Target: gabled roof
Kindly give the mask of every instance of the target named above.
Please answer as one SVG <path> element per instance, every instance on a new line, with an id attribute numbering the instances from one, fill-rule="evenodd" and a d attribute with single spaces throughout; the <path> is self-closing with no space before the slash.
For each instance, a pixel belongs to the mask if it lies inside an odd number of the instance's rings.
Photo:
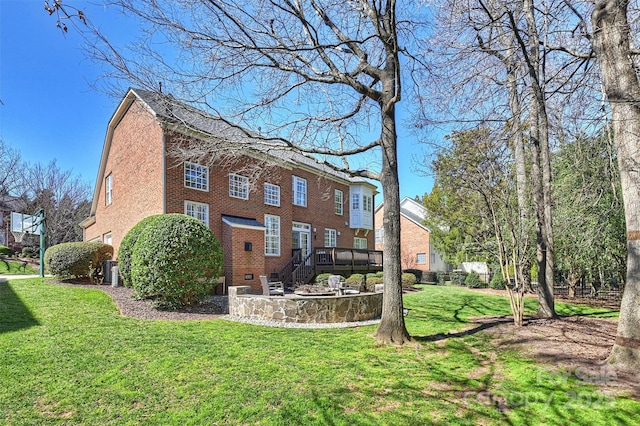
<path id="1" fill-rule="evenodd" d="M 302 155 L 287 148 L 283 143 L 271 142 L 267 144 L 251 131 L 231 125 L 221 118 L 214 116 L 196 108 L 189 106 L 178 101 L 170 95 L 139 89 L 130 89 L 144 102 L 157 118 L 183 128 L 199 133 L 204 137 L 210 136 L 242 143 L 246 143 L 246 150 L 268 155 L 296 166 L 306 166 L 327 175 L 352 183 L 359 183 L 374 186 L 362 178 L 350 176 L 343 172 L 337 171 L 315 159 Z"/>
<path id="2" fill-rule="evenodd" d="M 427 231 L 432 232 L 423 222 L 427 216 L 427 212 L 423 205 L 413 199 L 408 197 L 404 197 L 400 203 L 400 214 L 406 218 Z M 376 212 L 383 207 L 384 201 L 380 203 L 376 209 Z"/>
<path id="3" fill-rule="evenodd" d="M 337 171 L 327 165 L 308 157 L 287 149 L 283 144 L 280 148 L 276 143 L 272 146 L 256 145 L 257 138 L 251 137 L 252 132 L 230 125 L 222 119 L 180 102 L 170 95 L 139 89 L 130 88 L 116 109 L 108 124 L 95 186 L 90 216 L 81 223 L 81 227 L 87 227 L 94 223 L 101 186 L 105 174 L 106 162 L 111 146 L 114 131 L 118 124 L 136 100 L 140 101 L 159 122 L 174 126 L 174 129 L 199 134 L 203 137 L 214 136 L 223 139 L 239 142 L 246 142 L 246 152 L 252 151 L 269 156 L 275 160 L 287 163 L 292 166 L 309 168 L 322 175 L 342 181 L 348 184 L 354 184 L 370 186 L 375 189 L 375 185 L 359 177 L 352 177 L 345 173 Z"/>

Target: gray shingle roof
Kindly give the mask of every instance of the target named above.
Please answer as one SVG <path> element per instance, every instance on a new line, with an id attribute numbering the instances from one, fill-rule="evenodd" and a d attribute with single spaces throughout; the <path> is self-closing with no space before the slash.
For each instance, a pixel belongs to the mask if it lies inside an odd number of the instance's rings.
<path id="1" fill-rule="evenodd" d="M 235 226 L 255 227 L 264 228 L 264 225 L 258 221 L 254 218 L 248 218 L 236 216 L 228 215 L 222 215 L 222 220 L 226 223 L 232 226 L 237 225 Z"/>
<path id="2" fill-rule="evenodd" d="M 337 171 L 319 161 L 288 149 L 283 142 L 280 148 L 277 143 L 259 141 L 254 132 L 231 125 L 221 118 L 214 116 L 196 108 L 187 105 L 177 100 L 173 96 L 140 89 L 130 89 L 149 107 L 158 118 L 201 133 L 233 141 L 246 143 L 245 149 L 270 155 L 293 164 L 303 165 L 314 168 L 323 173 L 335 176 L 354 183 L 370 183 L 359 177 L 353 177 L 343 172 Z"/>

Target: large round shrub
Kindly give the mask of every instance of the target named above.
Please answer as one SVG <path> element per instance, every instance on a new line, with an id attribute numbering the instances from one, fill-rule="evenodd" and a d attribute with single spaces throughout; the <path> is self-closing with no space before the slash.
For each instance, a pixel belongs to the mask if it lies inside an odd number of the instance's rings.
<path id="1" fill-rule="evenodd" d="M 123 239 L 120 245 L 117 258 L 118 262 L 119 274 L 124 286 L 128 287 L 132 287 L 131 274 L 131 266 L 134 247 L 140 235 L 144 229 L 156 220 L 163 215 L 155 215 L 143 219 L 130 229 Z"/>
<path id="2" fill-rule="evenodd" d="M 160 216 L 143 227 L 134 246 L 131 261 L 131 282 L 138 297 L 151 299 L 154 306 L 165 309 L 174 309 L 204 300 L 210 293 L 211 289 L 215 286 L 223 264 L 223 257 L 220 244 L 209 228 L 196 219 L 184 214 L 168 214 Z"/>
<path id="3" fill-rule="evenodd" d="M 13 256 L 14 252 L 9 247 L 2 245 L 0 245 L 0 256 Z"/>
<path id="4" fill-rule="evenodd" d="M 402 273 L 401 277 L 402 285 L 403 288 L 409 288 L 413 287 L 416 283 L 417 282 L 416 277 L 413 273 L 408 273 L 404 272 L 406 273 Z"/>
<path id="5" fill-rule="evenodd" d="M 71 277 L 82 278 L 89 277 L 92 271 L 99 266 L 103 261 L 112 259 L 113 253 L 113 246 L 98 242 L 71 242 L 56 245 L 51 247 L 46 250 L 44 258 L 45 264 L 50 273 L 58 277 L 64 278 Z"/>

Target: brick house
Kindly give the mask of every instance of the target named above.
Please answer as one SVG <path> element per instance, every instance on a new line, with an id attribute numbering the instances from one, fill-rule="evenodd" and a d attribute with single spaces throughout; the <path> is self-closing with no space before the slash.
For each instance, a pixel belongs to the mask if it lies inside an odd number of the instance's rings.
<path id="1" fill-rule="evenodd" d="M 185 213 L 199 219 L 209 227 L 221 243 L 225 259 L 223 272 L 228 285 L 249 285 L 257 293 L 261 289 L 259 275 L 265 274 L 288 285 L 310 281 L 316 273 L 334 271 L 345 274 L 381 269 L 382 254 L 373 250 L 373 243 L 375 186 L 367 181 L 336 172 L 314 160 L 282 150 L 258 151 L 246 134 L 203 112 L 175 102 L 170 96 L 137 89 L 129 89 L 109 122 L 101 158 L 90 215 L 82 224 L 85 241 L 101 241 L 113 245 L 116 255 L 120 243 L 130 228 L 147 216 L 166 213 Z M 210 166 L 193 162 L 177 161 L 170 151 L 187 140 L 204 140 L 208 138 L 245 140 L 237 162 Z M 270 169 L 253 180 L 244 174 L 247 164 Z"/>
<path id="2" fill-rule="evenodd" d="M 423 223 L 427 213 L 423 206 L 418 202 L 408 197 L 401 199 L 400 206 L 401 260 L 403 270 L 410 269 L 415 269 L 425 271 L 447 271 L 451 269 L 434 249 L 431 243 L 429 228 Z M 384 203 L 382 203 L 376 208 L 374 222 L 381 225 L 375 231 L 375 248 L 381 251 L 384 237 L 382 225 L 382 219 L 384 211 Z"/>

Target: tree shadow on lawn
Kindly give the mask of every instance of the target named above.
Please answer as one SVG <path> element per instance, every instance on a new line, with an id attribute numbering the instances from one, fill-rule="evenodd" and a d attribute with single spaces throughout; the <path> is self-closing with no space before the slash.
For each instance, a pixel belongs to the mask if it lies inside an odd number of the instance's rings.
<path id="1" fill-rule="evenodd" d="M 494 318 L 492 321 L 484 322 L 479 324 L 471 322 L 468 323 L 476 326 L 455 332 L 439 333 L 431 335 L 419 336 L 421 335 L 412 335 L 413 339 L 419 342 L 434 342 L 452 338 L 459 338 L 475 334 L 482 331 L 507 323 L 513 322 L 512 317 L 508 316 L 498 318 Z"/>
<path id="2" fill-rule="evenodd" d="M 39 323 L 32 314 L 31 312 L 14 291 L 7 281 L 0 281 L 0 334 L 20 330 L 39 325 Z"/>

